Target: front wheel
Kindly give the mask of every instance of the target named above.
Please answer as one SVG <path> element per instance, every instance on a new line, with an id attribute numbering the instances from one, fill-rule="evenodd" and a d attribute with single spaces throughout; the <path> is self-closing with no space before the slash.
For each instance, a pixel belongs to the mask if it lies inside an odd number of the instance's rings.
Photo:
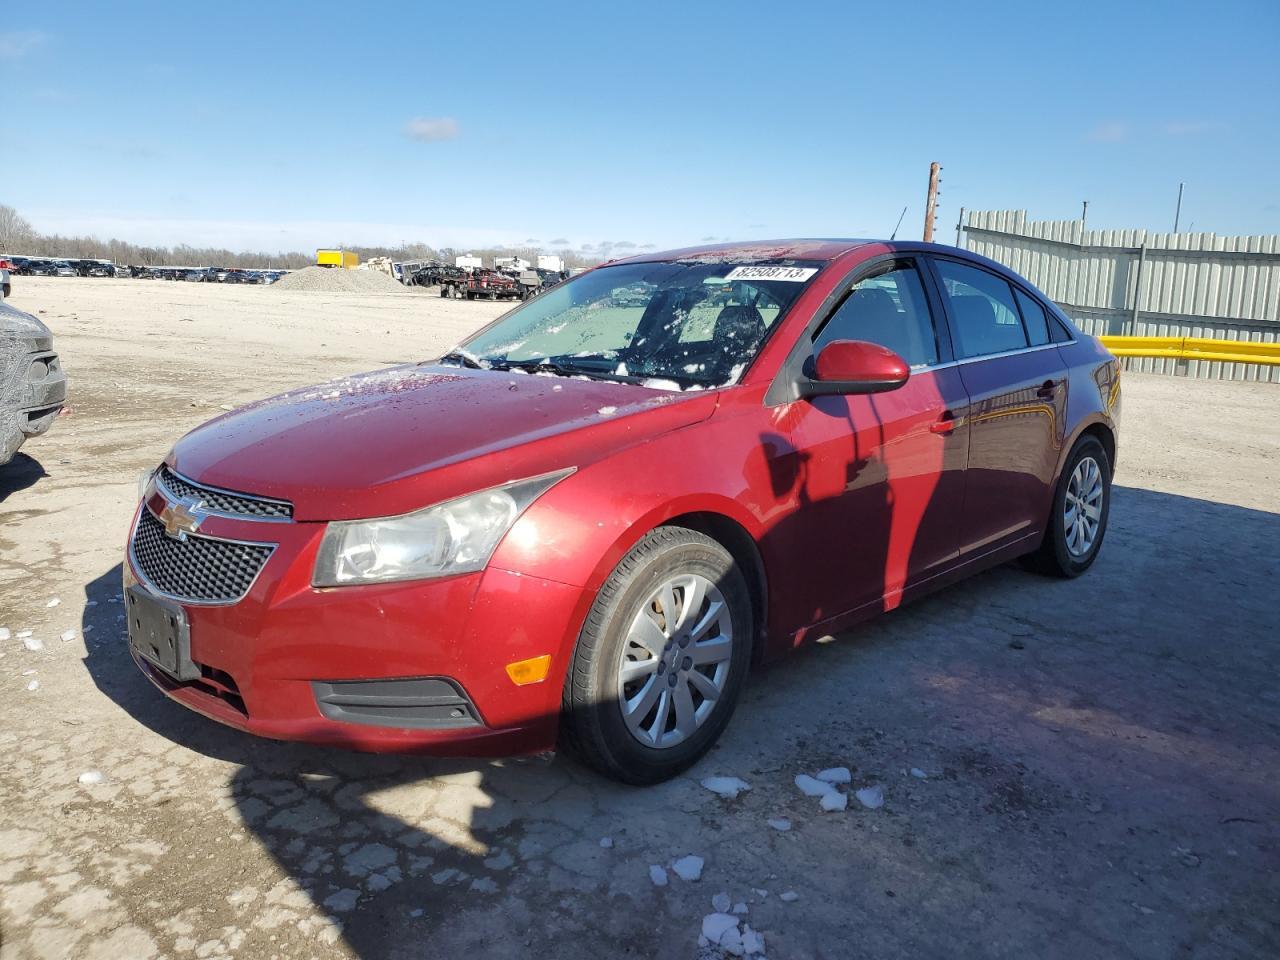
<path id="1" fill-rule="evenodd" d="M 1109 516 L 1111 481 L 1111 466 L 1104 447 L 1095 436 L 1086 436 L 1077 442 L 1067 460 L 1056 487 L 1048 526 L 1040 548 L 1026 558 L 1026 565 L 1037 572 L 1060 577 L 1075 577 L 1085 572 L 1093 563 L 1102 544 Z"/>
<path id="2" fill-rule="evenodd" d="M 746 580 L 730 554 L 717 542 L 697 532 L 679 527 L 660 527 L 648 535 L 618 565 L 601 588 L 583 626 L 565 681 L 562 705 L 561 747 L 606 776 L 630 784 L 652 784 L 671 778 L 695 763 L 716 741 L 732 716 L 749 668 L 754 624 Z"/>

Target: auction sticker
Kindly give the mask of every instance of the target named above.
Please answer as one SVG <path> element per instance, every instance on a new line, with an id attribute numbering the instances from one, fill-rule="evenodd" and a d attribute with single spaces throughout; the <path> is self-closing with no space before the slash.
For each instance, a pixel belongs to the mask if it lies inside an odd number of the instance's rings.
<path id="1" fill-rule="evenodd" d="M 767 280 L 797 282 L 804 282 L 808 280 L 818 272 L 818 268 L 807 268 L 783 266 L 741 266 L 735 268 L 728 273 L 725 279 L 729 281 L 738 280 Z"/>

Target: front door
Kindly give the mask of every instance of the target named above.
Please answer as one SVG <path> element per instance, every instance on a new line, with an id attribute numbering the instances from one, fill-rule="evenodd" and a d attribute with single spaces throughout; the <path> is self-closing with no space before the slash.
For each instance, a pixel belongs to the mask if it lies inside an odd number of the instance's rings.
<path id="1" fill-rule="evenodd" d="M 865 340 L 891 347 L 913 367 L 904 387 L 880 394 L 814 397 L 794 403 L 786 418 L 797 461 L 795 469 L 798 512 L 788 529 L 787 555 L 804 558 L 807 580 L 798 586 L 797 609 L 812 624 L 873 603 L 887 609 L 897 606 L 904 586 L 926 578 L 956 558 L 967 448 L 966 395 L 955 366 L 938 366 L 945 358 L 920 269 L 912 258 L 883 261 L 857 279 L 812 337 L 813 354 L 831 340 Z"/>

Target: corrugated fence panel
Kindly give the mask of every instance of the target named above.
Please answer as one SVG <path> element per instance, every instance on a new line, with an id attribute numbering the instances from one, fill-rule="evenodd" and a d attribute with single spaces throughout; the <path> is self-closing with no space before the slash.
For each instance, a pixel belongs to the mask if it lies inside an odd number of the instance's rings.
<path id="1" fill-rule="evenodd" d="M 1145 230 L 1087 230 L 1080 221 L 1031 221 L 1023 210 L 969 211 L 964 223 L 963 246 L 1014 269 L 1055 301 L 1082 329 L 1091 334 L 1212 337 L 1222 339 L 1273 342 L 1280 338 L 1280 235 L 1223 237 L 1210 233 L 1152 233 Z M 1169 358 L 1125 358 L 1126 369 L 1216 379 L 1280 382 L 1280 367 L 1215 361 L 1181 361 Z"/>

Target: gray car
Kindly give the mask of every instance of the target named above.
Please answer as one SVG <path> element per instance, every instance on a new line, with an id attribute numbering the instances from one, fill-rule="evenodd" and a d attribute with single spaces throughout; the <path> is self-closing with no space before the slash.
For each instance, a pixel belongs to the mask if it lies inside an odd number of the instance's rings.
<path id="1" fill-rule="evenodd" d="M 66 394 L 66 376 L 52 347 L 52 332 L 35 317 L 0 302 L 0 467 L 9 462 L 28 438 L 46 433 L 64 405 Z"/>

